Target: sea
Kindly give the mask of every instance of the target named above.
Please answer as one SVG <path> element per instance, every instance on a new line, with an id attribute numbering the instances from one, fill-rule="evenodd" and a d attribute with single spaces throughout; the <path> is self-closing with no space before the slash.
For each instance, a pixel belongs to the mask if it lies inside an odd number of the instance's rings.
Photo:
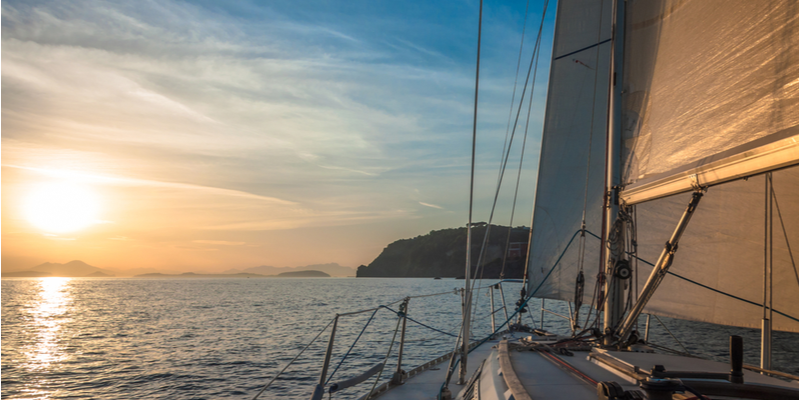
<path id="1" fill-rule="evenodd" d="M 453 349 L 460 322 L 463 280 L 419 278 L 200 279 L 74 278 L 18 278 L 2 280 L 2 379 L 0 398 L 14 399 L 251 399 L 272 381 L 259 398 L 307 399 L 319 380 L 334 318 L 339 313 L 326 382 L 333 383 L 353 377 L 380 363 L 386 363 L 378 383 L 389 379 L 398 366 L 397 349 L 402 330 L 397 313 L 408 296 L 407 322 L 401 368 L 407 371 Z M 664 318 L 651 320 L 650 341 L 667 348 L 725 362 L 728 358 L 728 336 L 737 334 L 744 338 L 746 364 L 758 365 L 760 331 Z M 503 283 L 503 291 L 494 290 L 494 309 L 487 286 L 497 281 L 478 281 L 475 300 L 473 337 L 477 339 L 490 334 L 492 313 L 498 326 L 506 320 L 503 303 L 510 314 L 519 297 L 520 283 Z M 773 347 L 773 368 L 798 375 L 798 334 L 775 332 Z M 333 394 L 332 399 L 356 399 L 377 383 L 375 377 L 359 385 Z M 544 329 L 567 332 L 568 322 L 557 316 L 545 312 Z M 540 301 L 533 299 L 523 321 L 541 328 Z M 546 308 L 563 316 L 568 313 L 565 303 L 547 300 Z"/>

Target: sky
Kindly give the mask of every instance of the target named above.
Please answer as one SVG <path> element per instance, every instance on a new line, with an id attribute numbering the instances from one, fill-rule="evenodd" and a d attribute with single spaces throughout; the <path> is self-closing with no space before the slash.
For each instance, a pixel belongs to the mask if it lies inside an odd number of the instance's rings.
<path id="1" fill-rule="evenodd" d="M 478 1 L 194 1 L 24 1 L 2 1 L 2 269 L 22 269 L 46 262 L 64 263 L 76 259 L 106 269 L 148 268 L 208 272 L 262 265 L 293 266 L 333 262 L 352 267 L 370 263 L 390 242 L 467 224 L 478 13 Z M 527 28 L 517 92 L 518 99 L 542 14 L 543 2 L 488 0 L 484 3 L 474 221 L 488 221 L 509 119 L 523 25 Z M 514 226 L 530 224 L 552 32 L 552 3 L 547 14 Z M 508 225 L 527 105 L 524 105 L 494 221 Z M 51 219 L 71 217 L 82 226 L 66 230 L 35 223 L 50 208 L 60 209 Z M 36 193 L 55 203 L 37 206 Z M 90 194 L 70 200 L 74 191 Z"/>

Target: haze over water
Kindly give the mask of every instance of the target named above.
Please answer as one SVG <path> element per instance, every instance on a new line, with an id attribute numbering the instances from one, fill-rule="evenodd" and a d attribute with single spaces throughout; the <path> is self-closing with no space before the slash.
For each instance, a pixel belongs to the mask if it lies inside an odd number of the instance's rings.
<path id="1" fill-rule="evenodd" d="M 2 279 L 2 399 L 65 398 L 98 398 L 107 399 L 162 398 L 178 399 L 251 398 L 333 318 L 334 314 L 387 305 L 406 296 L 450 292 L 439 296 L 411 299 L 408 316 L 426 325 L 448 332 L 458 333 L 460 296 L 452 291 L 464 281 L 420 279 L 123 279 L 45 278 L 41 279 Z M 664 319 L 674 334 L 684 340 L 690 352 L 705 354 L 724 362 L 727 358 L 727 336 L 734 333 L 745 337 L 745 363 L 757 364 L 759 331 Z M 346 379 L 383 361 L 397 323 L 396 315 L 382 308 L 331 382 Z M 261 398 L 308 398 L 318 377 L 328 335 L 326 331 Z M 409 322 L 403 367 L 405 371 L 452 350 L 454 338 Z M 335 350 L 330 371 L 335 368 L 372 313 L 342 317 L 337 329 Z M 775 333 L 775 368 L 797 375 L 798 334 Z M 478 297 L 476 337 L 489 333 L 488 300 L 484 290 Z M 650 340 L 669 347 L 679 347 L 664 330 L 655 325 Z M 370 389 L 371 381 L 336 395 L 336 399 L 356 398 Z M 504 291 L 509 308 L 515 302 L 520 284 L 509 284 Z M 567 327 L 561 320 L 549 319 L 545 327 L 556 330 Z M 397 358 L 391 357 L 383 378 L 390 378 Z M 389 306 L 397 311 L 398 302 Z"/>

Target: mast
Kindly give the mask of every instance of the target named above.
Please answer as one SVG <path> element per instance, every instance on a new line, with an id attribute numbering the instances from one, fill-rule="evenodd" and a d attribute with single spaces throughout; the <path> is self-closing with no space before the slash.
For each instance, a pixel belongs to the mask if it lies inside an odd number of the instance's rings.
<path id="1" fill-rule="evenodd" d="M 621 102 L 622 68 L 624 41 L 624 1 L 614 0 L 612 7 L 612 28 L 611 55 L 609 77 L 609 96 L 606 159 L 606 179 L 604 209 L 604 245 L 612 235 L 619 212 L 617 189 L 620 184 L 620 162 L 619 151 L 621 132 Z M 622 281 L 614 275 L 614 271 L 617 261 L 616 257 L 605 245 L 603 251 L 603 272 L 606 278 L 605 282 L 604 317 L 604 332 L 609 334 L 614 331 L 616 325 L 622 317 L 623 293 Z M 615 340 L 608 334 L 603 340 L 605 345 L 611 345 Z"/>

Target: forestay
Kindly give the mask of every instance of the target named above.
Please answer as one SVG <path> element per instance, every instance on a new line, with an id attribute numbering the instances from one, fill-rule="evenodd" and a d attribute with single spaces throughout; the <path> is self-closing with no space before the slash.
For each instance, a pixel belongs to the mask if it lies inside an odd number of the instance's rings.
<path id="1" fill-rule="evenodd" d="M 601 231 L 602 203 L 608 96 L 612 1 L 578 0 L 574 1 L 559 1 L 540 162 L 533 222 L 529 267 L 529 293 L 543 283 L 534 296 L 567 300 L 574 300 L 575 280 L 579 270 L 580 234 L 584 204 L 586 211 L 586 230 L 599 235 Z M 599 267 L 600 242 L 587 235 L 584 267 L 586 276 L 584 303 L 591 302 L 591 292 Z M 556 264 L 563 252 L 563 258 Z M 552 269 L 552 274 L 545 280 Z"/>

